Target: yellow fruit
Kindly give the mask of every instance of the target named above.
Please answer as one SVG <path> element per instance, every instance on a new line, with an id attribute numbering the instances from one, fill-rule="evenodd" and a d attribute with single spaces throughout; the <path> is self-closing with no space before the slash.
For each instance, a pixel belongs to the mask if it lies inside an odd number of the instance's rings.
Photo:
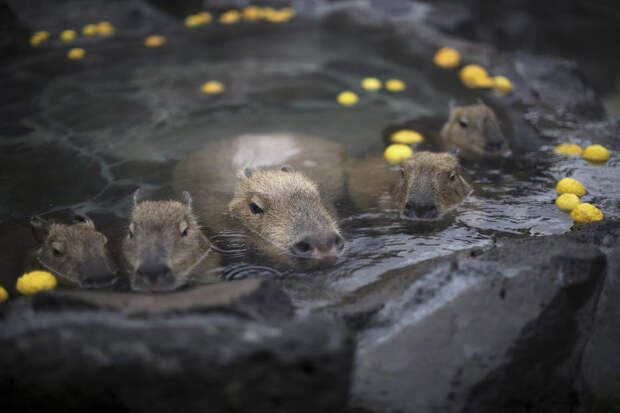
<path id="1" fill-rule="evenodd" d="M 357 104 L 359 100 L 358 96 L 354 92 L 348 91 L 344 91 L 339 94 L 337 98 L 338 102 L 342 105 L 347 106 L 351 106 Z"/>
<path id="2" fill-rule="evenodd" d="M 239 11 L 235 10 L 230 10 L 220 15 L 219 20 L 220 24 L 232 24 L 236 23 L 241 19 L 241 15 Z"/>
<path id="3" fill-rule="evenodd" d="M 577 156 L 581 155 L 583 151 L 581 147 L 579 145 L 575 144 L 568 143 L 565 143 L 558 145 L 554 150 L 556 153 L 567 156 Z"/>
<path id="4" fill-rule="evenodd" d="M 0 287 L 0 303 L 5 301 L 8 300 L 9 296 L 8 291 L 7 293 L 6 289 L 1 286 Z"/>
<path id="5" fill-rule="evenodd" d="M 385 88 L 390 91 L 393 92 L 398 92 L 402 91 L 406 89 L 406 85 L 402 80 L 398 79 L 388 79 L 385 83 Z"/>
<path id="6" fill-rule="evenodd" d="M 362 80 L 361 84 L 363 88 L 367 90 L 374 91 L 378 90 L 382 88 L 382 83 L 379 79 L 372 77 L 367 77 Z"/>
<path id="7" fill-rule="evenodd" d="M 31 46 L 36 46 L 45 41 L 49 38 L 49 33 L 46 31 L 40 31 L 36 32 L 31 36 L 30 41 Z"/>
<path id="8" fill-rule="evenodd" d="M 74 40 L 77 36 L 77 32 L 74 30 L 63 30 L 60 35 L 60 39 L 64 42 L 70 42 Z"/>
<path id="9" fill-rule="evenodd" d="M 257 6 L 247 6 L 249 7 L 245 7 L 242 11 L 242 15 L 245 20 L 251 21 L 255 21 L 260 19 L 263 18 L 264 14 L 263 9 Z"/>
<path id="10" fill-rule="evenodd" d="M 68 51 L 67 56 L 69 59 L 74 60 L 78 60 L 83 58 L 85 54 L 85 50 L 81 48 L 73 48 Z"/>
<path id="11" fill-rule="evenodd" d="M 224 85 L 220 82 L 216 81 L 208 81 L 202 85 L 201 90 L 203 93 L 210 94 L 216 94 L 221 93 L 225 89 Z"/>
<path id="12" fill-rule="evenodd" d="M 461 61 L 461 57 L 458 51 L 452 48 L 447 47 L 443 47 L 438 50 L 435 55 L 433 61 L 438 66 L 446 69 L 450 69 L 458 66 Z"/>
<path id="13" fill-rule="evenodd" d="M 145 38 L 144 42 L 144 46 L 153 48 L 162 46 L 166 41 L 166 39 L 164 36 L 156 35 L 152 35 Z"/>
<path id="14" fill-rule="evenodd" d="M 92 24 L 87 24 L 89 25 L 84 26 L 82 30 L 83 35 L 88 36 L 92 36 L 96 34 L 98 30 L 96 25 Z"/>
<path id="15" fill-rule="evenodd" d="M 559 195 L 555 202 L 559 209 L 565 212 L 569 212 L 571 211 L 580 204 L 580 200 L 578 196 L 574 194 L 570 193 L 566 193 Z"/>
<path id="16" fill-rule="evenodd" d="M 562 178 L 557 184 L 555 189 L 558 194 L 570 193 L 574 194 L 578 196 L 583 196 L 586 192 L 585 187 L 578 181 L 572 178 Z"/>
<path id="17" fill-rule="evenodd" d="M 199 12 L 199 13 L 187 16 L 184 22 L 185 26 L 190 27 L 194 27 L 202 25 L 211 22 L 212 18 L 211 14 L 207 12 Z"/>
<path id="18" fill-rule="evenodd" d="M 113 25 L 110 22 L 104 21 L 99 23 L 96 26 L 96 33 L 101 36 L 108 36 L 114 33 L 115 30 Z"/>
<path id="19" fill-rule="evenodd" d="M 387 161 L 392 164 L 397 164 L 410 157 L 413 153 L 413 152 L 410 146 L 402 144 L 391 144 L 385 149 L 384 156 Z"/>
<path id="20" fill-rule="evenodd" d="M 487 72 L 483 67 L 474 64 L 470 64 L 463 67 L 459 73 L 459 76 L 464 85 L 471 88 L 484 88 L 491 87 L 495 86 L 495 82 L 489 76 Z"/>
<path id="21" fill-rule="evenodd" d="M 419 133 L 415 131 L 411 130 L 400 130 L 395 132 L 391 136 L 391 142 L 396 143 L 406 144 L 410 145 L 416 143 L 420 143 L 424 141 L 423 136 Z"/>
<path id="22" fill-rule="evenodd" d="M 513 86 L 509 79 L 503 76 L 495 76 L 493 78 L 494 84 L 493 89 L 498 95 L 503 96 L 510 94 L 513 90 Z"/>
<path id="23" fill-rule="evenodd" d="M 24 295 L 31 296 L 41 291 L 54 289 L 57 284 L 56 278 L 50 273 L 46 271 L 33 271 L 28 273 L 27 273 L 18 278 L 16 286 L 17 290 Z"/>
<path id="24" fill-rule="evenodd" d="M 586 223 L 595 221 L 599 221 L 603 219 L 603 214 L 598 208 L 591 204 L 587 203 L 580 203 L 576 208 L 571 211 L 571 217 L 575 222 L 580 223 Z"/>
<path id="25" fill-rule="evenodd" d="M 266 8 L 264 14 L 265 19 L 271 22 L 277 23 L 289 21 L 295 14 L 295 10 L 291 8 L 287 8 L 279 10 L 275 10 Z"/>
<path id="26" fill-rule="evenodd" d="M 583 155 L 586 160 L 592 163 L 596 164 L 600 164 L 604 163 L 608 161 L 610 157 L 610 153 L 606 148 L 601 145 L 595 144 L 597 145 L 591 145 L 585 148 Z"/>

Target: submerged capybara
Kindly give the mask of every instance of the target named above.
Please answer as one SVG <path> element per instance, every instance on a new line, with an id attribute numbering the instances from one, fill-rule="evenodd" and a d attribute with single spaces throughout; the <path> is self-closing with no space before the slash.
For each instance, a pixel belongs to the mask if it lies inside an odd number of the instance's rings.
<path id="1" fill-rule="evenodd" d="M 464 177 L 458 159 L 454 154 L 444 153 L 417 152 L 397 166 L 388 165 L 382 158 L 377 157 L 350 161 L 347 167 L 347 186 L 357 209 L 369 209 L 378 206 L 383 209 L 397 209 L 405 218 L 417 220 L 432 220 L 441 217 L 445 212 L 458 205 L 471 191 L 472 187 Z"/>
<path id="2" fill-rule="evenodd" d="M 183 202 L 173 201 L 138 201 L 138 191 L 135 192 L 130 224 L 122 243 L 122 254 L 132 289 L 136 291 L 169 291 L 184 285 L 194 274 L 194 272 L 210 252 L 210 243 L 203 233 L 192 211 L 192 202 L 189 193 L 183 193 Z"/>
<path id="3" fill-rule="evenodd" d="M 449 119 L 445 123 L 441 129 L 440 135 L 440 139 L 444 149 L 447 150 L 457 149 L 460 155 L 467 157 L 484 155 L 491 156 L 501 156 L 505 155 L 509 152 L 506 140 L 502 132 L 495 112 L 487 105 L 481 103 L 479 104 L 464 106 L 451 106 Z"/>
<path id="4" fill-rule="evenodd" d="M 26 265 L 28 270 L 37 269 L 44 269 L 54 274 L 61 285 L 78 286 L 84 288 L 98 288 L 111 286 L 118 280 L 116 266 L 111 258 L 107 245 L 107 238 L 101 233 L 97 231 L 92 220 L 82 215 L 76 215 L 72 224 L 64 224 L 48 221 L 38 217 L 33 217 L 30 222 L 33 235 L 40 245 L 34 252 Z"/>
<path id="5" fill-rule="evenodd" d="M 343 192 L 344 176 L 342 167 L 344 155 L 339 145 L 316 137 L 288 134 L 267 134 L 263 135 L 244 135 L 232 139 L 213 142 L 179 163 L 175 171 L 175 187 L 179 190 L 190 190 L 194 195 L 197 213 L 209 227 L 216 231 L 227 230 L 226 225 L 231 222 L 225 219 L 225 215 L 230 215 L 256 235 L 281 251 L 300 257 L 320 259 L 339 255 L 345 244 L 333 209 L 333 203 Z"/>

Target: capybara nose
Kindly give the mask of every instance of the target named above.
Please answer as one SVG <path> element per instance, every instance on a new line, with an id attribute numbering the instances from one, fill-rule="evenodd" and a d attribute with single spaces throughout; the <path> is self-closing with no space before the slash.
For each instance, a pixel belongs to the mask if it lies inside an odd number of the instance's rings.
<path id="1" fill-rule="evenodd" d="M 89 259 L 83 264 L 80 271 L 82 275 L 79 281 L 80 286 L 84 288 L 99 288 L 109 286 L 113 284 L 117 281 L 117 276 L 112 271 L 104 259 L 98 257 Z"/>
<path id="2" fill-rule="evenodd" d="M 144 264 L 139 267 L 136 272 L 136 278 L 140 278 L 142 283 L 155 287 L 164 287 L 174 281 L 170 267 L 162 263 L 156 263 L 152 264 Z"/>
<path id="3" fill-rule="evenodd" d="M 339 256 L 344 247 L 344 240 L 338 233 L 333 233 L 325 237 L 317 237 L 309 236 L 304 238 L 293 245 L 291 249 L 294 255 L 310 258 L 320 259 Z"/>
<path id="4" fill-rule="evenodd" d="M 403 213 L 406 217 L 410 218 L 431 219 L 436 219 L 439 215 L 439 211 L 434 203 L 417 203 L 409 200 L 405 206 Z"/>
<path id="5" fill-rule="evenodd" d="M 98 274 L 90 274 L 82 279 L 80 286 L 84 288 L 99 288 L 114 285 L 118 279 L 114 273 L 108 272 Z"/>
<path id="6" fill-rule="evenodd" d="M 504 140 L 495 140 L 491 141 L 487 141 L 484 148 L 486 152 L 497 152 L 503 149 L 504 144 Z"/>

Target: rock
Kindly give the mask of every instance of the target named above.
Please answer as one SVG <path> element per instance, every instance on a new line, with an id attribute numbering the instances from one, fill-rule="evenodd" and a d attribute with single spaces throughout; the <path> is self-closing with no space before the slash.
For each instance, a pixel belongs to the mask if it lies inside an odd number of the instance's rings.
<path id="1" fill-rule="evenodd" d="M 428 411 L 463 412 L 519 411 L 525 406 L 534 405 L 552 412 L 563 411 L 569 406 L 576 406 L 574 389 L 582 353 L 592 324 L 592 316 L 606 272 L 606 257 L 600 249 L 577 241 L 589 242 L 586 228 L 573 234 L 507 241 L 487 250 L 464 251 L 387 274 L 373 285 L 364 287 L 343 303 L 324 310 L 342 317 L 358 330 L 352 405 L 374 411 L 424 412 Z M 611 233 L 619 226 L 617 221 L 608 222 Z"/>
<path id="2" fill-rule="evenodd" d="M 348 334 L 339 324 L 316 318 L 294 321 L 274 327 L 230 315 L 214 314 L 170 314 L 145 318 L 130 318 L 123 314 L 104 311 L 90 312 L 68 310 L 60 312 L 21 312 L 5 318 L 0 334 L 1 357 L 0 394 L 5 411 L 98 410 L 144 412 L 154 413 L 175 411 L 192 412 L 252 412 L 261 411 L 284 412 L 341 412 L 344 408 L 348 393 L 352 360 L 352 343 Z"/>
<path id="3" fill-rule="evenodd" d="M 36 311 L 63 311 L 80 309 L 117 312 L 129 317 L 146 318 L 171 314 L 230 313 L 249 319 L 276 322 L 282 322 L 291 319 L 295 313 L 290 299 L 274 282 L 266 279 L 249 279 L 237 281 L 223 282 L 183 290 L 165 294 L 143 294 L 80 290 L 64 290 L 50 291 L 33 297 L 33 306 Z"/>
<path id="4" fill-rule="evenodd" d="M 620 373 L 620 358 L 617 353 L 620 346 L 620 303 L 618 299 L 620 295 L 620 248 L 616 248 L 610 258 L 610 265 L 606 280 L 597 306 L 592 333 L 588 342 L 585 347 L 581 364 L 581 379 L 586 392 L 591 394 L 591 402 L 601 411 L 618 411 L 620 404 Z"/>

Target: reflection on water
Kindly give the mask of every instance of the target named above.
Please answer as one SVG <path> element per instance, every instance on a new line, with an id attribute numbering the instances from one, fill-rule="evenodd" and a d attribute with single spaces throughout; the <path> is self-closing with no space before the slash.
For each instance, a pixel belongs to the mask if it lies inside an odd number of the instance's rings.
<path id="1" fill-rule="evenodd" d="M 144 197 L 172 198 L 171 171 L 177 161 L 212 139 L 248 133 L 291 132 L 306 133 L 341 142 L 352 158 L 381 154 L 387 132 L 422 118 L 425 125 L 439 125 L 447 116 L 449 101 L 455 97 L 463 103 L 473 103 L 474 92 L 434 84 L 427 71 L 388 60 L 356 39 L 326 33 L 309 26 L 302 31 L 276 28 L 259 36 L 240 36 L 206 46 L 197 36 L 187 40 L 181 32 L 168 38 L 175 47 L 145 51 L 138 39 L 92 44 L 85 61 L 68 66 L 63 59 L 63 50 L 53 48 L 8 64 L 4 71 L 13 88 L 23 88 L 24 93 L 11 93 L 10 116 L 3 119 L 0 164 L 1 221 L 17 220 L 29 215 L 70 208 L 100 217 L 99 222 L 117 222 L 128 215 L 131 192 L 142 186 Z M 524 237 L 567 232 L 573 222 L 553 205 L 555 181 L 567 175 L 581 180 L 589 191 L 582 201 L 593 202 L 609 217 L 620 216 L 618 197 L 620 168 L 617 148 L 611 148 L 612 158 L 605 167 L 590 166 L 583 160 L 552 156 L 552 147 L 542 147 L 537 153 L 493 163 L 467 162 L 464 167 L 475 187 L 472 196 L 436 224 L 416 225 L 400 219 L 396 211 L 385 211 L 377 207 L 358 211 L 345 199 L 338 209 L 348 244 L 342 256 L 327 266 L 300 262 L 272 263 L 245 244 L 247 234 L 240 226 L 218 234 L 209 234 L 216 250 L 222 255 L 222 267 L 212 270 L 226 280 L 257 276 L 284 277 L 297 284 L 295 298 L 301 305 L 311 298 L 317 306 L 376 280 L 387 271 L 458 250 L 487 245 L 503 237 Z M 408 88 L 401 93 L 363 91 L 358 83 L 365 76 L 403 78 Z M 352 108 L 339 107 L 334 97 L 347 88 L 360 94 L 360 103 Z M 224 82 L 227 92 L 217 96 L 201 95 L 198 88 L 208 79 Z M 424 131 L 432 148 L 432 131 Z M 373 171 L 368 170 L 368 185 L 372 186 Z M 509 142 L 520 139 L 516 136 L 507 136 Z"/>

